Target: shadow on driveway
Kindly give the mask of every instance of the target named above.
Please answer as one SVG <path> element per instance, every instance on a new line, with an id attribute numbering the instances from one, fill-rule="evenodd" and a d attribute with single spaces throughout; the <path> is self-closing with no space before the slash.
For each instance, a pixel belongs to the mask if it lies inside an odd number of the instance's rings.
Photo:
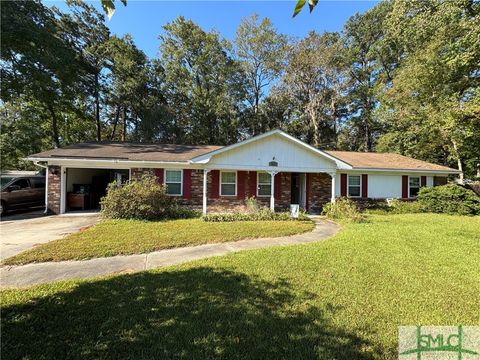
<path id="1" fill-rule="evenodd" d="M 29 219 L 33 219 L 41 217 L 47 216 L 44 211 L 44 207 L 40 207 L 42 208 L 36 208 L 34 209 L 9 211 L 8 213 L 0 218 L 0 222 L 2 223 L 12 221 L 24 220 Z"/>

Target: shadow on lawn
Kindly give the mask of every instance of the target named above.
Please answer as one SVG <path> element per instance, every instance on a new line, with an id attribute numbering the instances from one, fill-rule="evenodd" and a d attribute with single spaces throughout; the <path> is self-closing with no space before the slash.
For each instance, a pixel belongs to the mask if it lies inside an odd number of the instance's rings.
<path id="1" fill-rule="evenodd" d="M 210 268 L 197 268 L 188 270 L 156 273 L 148 272 L 117 277 L 91 283 L 83 283 L 72 291 L 37 299 L 24 305 L 2 308 L 2 359 L 34 358 L 98 358 L 167 359 L 171 358 L 200 359 L 218 358 L 233 359 L 371 359 L 370 355 L 363 353 L 359 350 L 370 345 L 355 335 L 333 327 L 322 312 L 314 308 L 296 309 L 293 305 L 295 296 L 286 280 L 270 283 L 238 273 Z M 308 300 L 308 294 L 300 294 L 301 298 Z"/>

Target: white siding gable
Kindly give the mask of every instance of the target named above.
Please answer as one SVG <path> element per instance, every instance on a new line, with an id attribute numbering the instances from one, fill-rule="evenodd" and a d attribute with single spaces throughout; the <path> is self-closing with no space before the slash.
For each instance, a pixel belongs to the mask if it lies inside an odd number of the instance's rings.
<path id="1" fill-rule="evenodd" d="M 227 151 L 212 156 L 207 166 L 211 168 L 226 169 L 263 170 L 274 169 L 268 165 L 274 158 L 278 163 L 278 171 L 311 172 L 331 172 L 336 170 L 336 162 L 317 153 L 278 134 L 275 134 L 268 137 L 247 143 Z"/>

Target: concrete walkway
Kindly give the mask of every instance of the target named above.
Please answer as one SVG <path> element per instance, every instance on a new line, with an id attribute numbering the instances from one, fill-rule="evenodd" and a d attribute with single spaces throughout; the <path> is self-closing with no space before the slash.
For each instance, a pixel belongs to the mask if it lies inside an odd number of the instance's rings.
<path id="1" fill-rule="evenodd" d="M 135 272 L 160 267 L 184 263 L 189 261 L 222 255 L 248 249 L 253 249 L 284 245 L 292 245 L 309 243 L 325 239 L 335 234 L 339 228 L 338 224 L 322 219 L 314 218 L 316 225 L 313 231 L 306 233 L 287 237 L 263 238 L 233 242 L 209 244 L 159 251 L 146 254 L 100 258 L 82 261 L 68 261 L 31 264 L 20 266 L 4 266 L 0 268 L 1 288 L 21 287 L 67 279 L 80 279 L 105 275 Z"/>

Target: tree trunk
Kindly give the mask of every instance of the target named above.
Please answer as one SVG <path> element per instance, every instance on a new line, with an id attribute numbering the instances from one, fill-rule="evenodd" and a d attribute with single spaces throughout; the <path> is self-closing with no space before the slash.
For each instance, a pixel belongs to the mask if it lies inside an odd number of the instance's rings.
<path id="1" fill-rule="evenodd" d="M 457 144 L 455 140 L 453 139 L 451 139 L 452 144 L 454 149 L 454 155 L 457 161 L 458 168 L 461 172 L 459 176 L 460 177 L 460 181 L 463 183 L 464 178 L 463 167 L 459 153 Z"/>
<path id="2" fill-rule="evenodd" d="M 334 140 L 334 148 L 337 149 L 338 139 L 337 129 L 338 117 L 339 119 L 337 104 L 334 98 L 332 98 L 331 103 L 332 118 L 333 124 L 333 129 L 334 135 L 333 133 Z"/>
<path id="3" fill-rule="evenodd" d="M 370 123 L 371 125 L 371 117 L 372 115 L 370 103 L 370 100 L 371 99 L 367 98 L 365 110 L 365 120 L 364 124 L 365 138 L 365 151 L 372 151 L 373 145 L 371 130 Z"/>
<path id="4" fill-rule="evenodd" d="M 259 97 L 259 92 L 260 91 L 256 90 L 255 95 L 254 114 L 255 114 L 254 118 L 254 122 L 253 135 L 257 135 L 260 132 L 264 132 L 263 125 L 264 124 L 259 123 L 258 119 L 258 115 Z M 258 123 L 260 127 L 260 129 L 254 125 L 257 125 Z"/>
<path id="5" fill-rule="evenodd" d="M 134 131 L 135 137 L 135 141 L 139 142 L 139 134 L 138 127 L 139 123 L 138 118 L 138 116 L 135 112 L 134 119 L 135 128 Z"/>
<path id="6" fill-rule="evenodd" d="M 60 147 L 59 133 L 58 126 L 58 121 L 53 107 L 50 103 L 48 106 L 48 109 L 51 115 L 52 119 L 52 139 L 55 147 L 58 148 Z"/>
<path id="7" fill-rule="evenodd" d="M 317 116 L 316 112 L 314 108 L 310 108 L 308 112 L 309 112 L 309 115 L 311 123 L 313 127 L 313 144 L 316 148 L 320 146 L 320 137 Z"/>
<path id="8" fill-rule="evenodd" d="M 121 140 L 124 142 L 126 141 L 127 129 L 127 110 L 125 106 L 123 108 L 123 127 L 122 136 Z"/>
<path id="9" fill-rule="evenodd" d="M 369 119 L 367 118 L 365 122 L 365 151 L 371 151 L 371 136 L 370 132 Z"/>
<path id="10" fill-rule="evenodd" d="M 94 93 L 95 99 L 95 111 L 96 123 L 97 141 L 101 142 L 101 130 L 100 113 L 100 109 L 99 90 L 99 72 L 95 73 L 95 95 Z"/>
<path id="11" fill-rule="evenodd" d="M 121 106 L 117 105 L 116 110 L 114 122 L 114 124 L 110 138 L 110 140 L 113 140 L 115 136 L 117 126 L 119 118 L 120 112 L 120 107 Z"/>

